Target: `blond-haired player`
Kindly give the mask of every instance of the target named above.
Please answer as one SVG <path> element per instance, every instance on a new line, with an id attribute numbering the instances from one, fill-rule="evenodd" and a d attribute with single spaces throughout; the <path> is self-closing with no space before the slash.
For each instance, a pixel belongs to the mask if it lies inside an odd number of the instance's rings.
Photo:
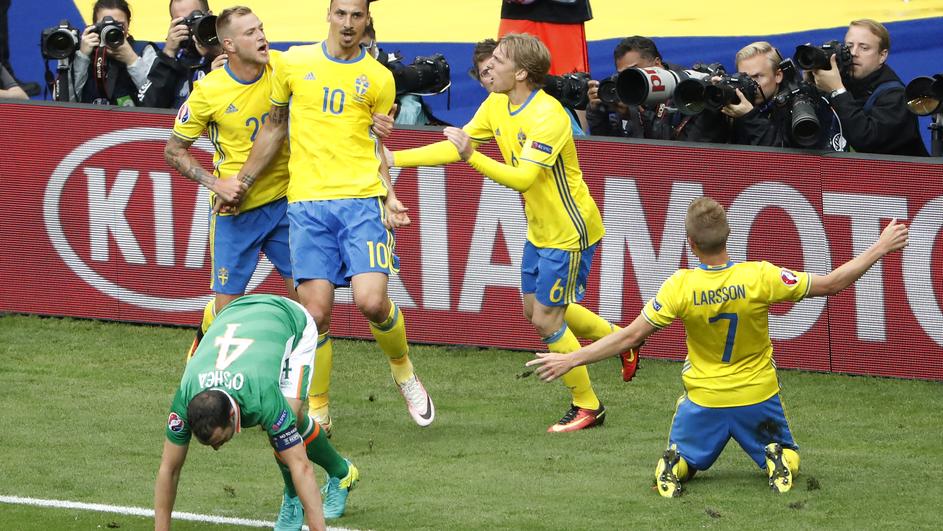
<path id="1" fill-rule="evenodd" d="M 568 356 L 541 353 L 526 365 L 535 367 L 540 378 L 548 382 L 576 367 L 604 359 L 641 343 L 653 333 L 679 319 L 684 323 L 688 354 L 681 373 L 686 393 L 679 399 L 669 435 L 669 446 L 655 468 L 658 493 L 668 498 L 681 495 L 681 483 L 697 471 L 709 469 L 729 440 L 733 437 L 759 466 L 766 469 L 770 487 L 779 493 L 788 491 L 799 468 L 799 453 L 783 411 L 768 328 L 768 308 L 771 303 L 835 294 L 853 283 L 884 255 L 907 246 L 908 228 L 892 220 L 874 244 L 858 256 L 824 276 L 781 268 L 764 261 L 732 262 L 725 247 L 730 230 L 724 208 L 711 198 L 701 197 L 690 204 L 685 221 L 688 243 L 701 262 L 696 268 L 679 270 L 670 277 L 629 326 Z"/>

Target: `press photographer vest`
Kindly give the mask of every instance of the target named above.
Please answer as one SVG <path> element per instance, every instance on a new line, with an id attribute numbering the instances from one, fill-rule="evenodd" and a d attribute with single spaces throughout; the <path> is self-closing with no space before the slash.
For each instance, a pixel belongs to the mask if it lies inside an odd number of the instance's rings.
<path id="1" fill-rule="evenodd" d="M 139 106 L 138 89 L 128 73 L 126 65 L 116 60 L 107 51 L 105 58 L 105 76 L 101 83 L 96 76 L 97 66 L 97 49 L 90 58 L 87 80 L 80 95 L 79 101 L 86 103 L 108 104 L 126 106 Z M 136 42 L 129 35 L 128 40 L 133 50 L 139 57 L 143 56 L 145 49 L 155 44 L 148 42 Z"/>

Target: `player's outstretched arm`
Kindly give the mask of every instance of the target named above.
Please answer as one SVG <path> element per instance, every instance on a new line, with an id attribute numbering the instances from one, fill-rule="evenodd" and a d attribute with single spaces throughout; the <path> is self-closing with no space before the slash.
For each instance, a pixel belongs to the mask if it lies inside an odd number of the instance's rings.
<path id="1" fill-rule="evenodd" d="M 895 217 L 882 232 L 877 241 L 861 254 L 826 275 L 812 275 L 808 297 L 832 295 L 836 294 L 849 286 L 859 279 L 871 266 L 888 253 L 904 248 L 908 244 L 909 231 L 907 226 L 897 222 Z"/>
<path id="2" fill-rule="evenodd" d="M 279 452 L 280 460 L 289 468 L 294 486 L 303 506 L 306 522 L 310 530 L 325 530 L 326 526 L 322 510 L 322 503 L 313 468 L 306 454 L 304 444 L 300 443 Z"/>
<path id="3" fill-rule="evenodd" d="M 170 529 L 172 512 L 175 500 L 180 474 L 185 461 L 189 445 L 177 445 L 165 439 L 162 455 L 154 492 L 155 531 L 166 531 Z"/>
<path id="4" fill-rule="evenodd" d="M 175 135 L 171 135 L 165 146 L 164 155 L 166 162 L 184 176 L 204 186 L 219 196 L 223 202 L 238 202 L 247 188 L 243 183 L 235 179 L 219 179 L 205 170 L 189 151 L 192 141 L 183 139 Z"/>
<path id="5" fill-rule="evenodd" d="M 473 167 L 484 175 L 498 183 L 523 193 L 528 190 L 540 174 L 540 167 L 533 163 L 522 164 L 517 167 L 501 163 L 477 151 L 474 142 L 464 129 L 452 127 L 446 127 L 443 132 L 450 142 L 454 145 L 462 159 L 466 161 Z"/>
<path id="6" fill-rule="evenodd" d="M 610 357 L 615 356 L 632 348 L 638 348 L 648 337 L 658 330 L 640 314 L 629 326 L 612 333 L 577 351 L 570 353 L 535 353 L 536 358 L 529 361 L 524 365 L 535 367 L 535 371 L 540 379 L 546 382 L 556 379 L 575 367 L 592 363 Z"/>

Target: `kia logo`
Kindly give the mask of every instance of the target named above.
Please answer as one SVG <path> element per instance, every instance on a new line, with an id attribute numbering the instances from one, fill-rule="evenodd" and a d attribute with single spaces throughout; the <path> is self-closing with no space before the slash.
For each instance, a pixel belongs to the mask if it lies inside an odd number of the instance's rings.
<path id="1" fill-rule="evenodd" d="M 137 266 L 164 266 L 182 272 L 181 265 L 175 263 L 170 173 L 168 167 L 153 171 L 149 175 L 154 185 L 154 202 L 146 208 L 154 211 L 154 257 L 145 256 L 124 214 L 140 171 L 120 169 L 110 190 L 106 189 L 104 169 L 83 165 L 94 155 L 126 143 L 147 141 L 160 150 L 171 133 L 171 129 L 146 127 L 119 130 L 100 135 L 78 146 L 61 161 L 51 175 L 44 194 L 44 221 L 47 234 L 54 248 L 67 266 L 80 278 L 99 292 L 125 303 L 149 310 L 176 312 L 201 310 L 212 296 L 206 295 L 187 297 L 171 297 L 139 292 L 105 278 L 76 252 L 62 228 L 70 219 L 63 219 L 60 205 L 67 182 L 71 177 L 84 175 L 88 182 L 88 232 L 84 237 L 88 238 L 91 262 L 111 262 L 122 259 Z M 183 267 L 200 268 L 206 275 L 206 285 L 209 280 L 208 267 L 203 267 L 208 229 L 208 190 L 199 186 L 200 197 L 195 199 L 189 239 L 186 244 L 188 251 Z M 267 259 L 263 259 L 250 280 L 247 291 L 252 291 L 272 272 L 273 266 Z M 194 143 L 195 147 L 211 154 L 215 151 L 208 139 L 202 138 Z M 120 251 L 114 255 L 109 255 L 109 244 L 113 240 Z M 139 209 L 144 207 L 135 202 L 132 208 Z"/>

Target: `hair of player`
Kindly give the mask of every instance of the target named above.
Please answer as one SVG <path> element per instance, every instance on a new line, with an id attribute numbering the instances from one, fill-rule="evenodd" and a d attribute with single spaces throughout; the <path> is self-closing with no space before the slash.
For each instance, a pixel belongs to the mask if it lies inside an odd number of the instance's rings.
<path id="1" fill-rule="evenodd" d="M 234 18 L 248 15 L 253 13 L 249 7 L 243 6 L 233 6 L 223 10 L 217 17 L 216 26 L 217 34 L 220 35 L 226 34 Z"/>
<path id="2" fill-rule="evenodd" d="M 127 0 L 97 0 L 93 6 L 93 14 L 92 19 L 93 23 L 97 22 L 97 16 L 99 11 L 103 9 L 118 9 L 125 13 L 130 24 L 131 18 L 131 10 Z"/>
<path id="3" fill-rule="evenodd" d="M 879 51 L 890 50 L 890 36 L 886 27 L 881 23 L 872 19 L 858 19 L 850 22 L 848 26 L 858 26 L 866 28 L 873 34 L 879 38 Z"/>
<path id="4" fill-rule="evenodd" d="M 634 51 L 639 53 L 640 57 L 650 61 L 656 59 L 663 61 L 662 57 L 653 40 L 646 37 L 636 35 L 625 38 L 618 43 L 613 52 L 614 60 L 617 61 L 627 53 Z"/>
<path id="5" fill-rule="evenodd" d="M 498 41 L 498 46 L 503 46 L 504 53 L 517 67 L 527 72 L 527 80 L 535 87 L 542 87 L 549 71 L 551 63 L 551 58 L 549 50 L 537 37 L 527 34 L 518 34 L 512 33 L 504 36 Z"/>
<path id="6" fill-rule="evenodd" d="M 229 425 L 231 414 L 231 404 L 226 394 L 212 389 L 208 389 L 199 393 L 192 398 L 187 407 L 187 418 L 194 436 L 203 444 L 209 444 L 210 439 L 217 428 L 224 428 Z"/>
<path id="7" fill-rule="evenodd" d="M 779 70 L 779 65 L 782 61 L 781 53 L 770 43 L 765 41 L 758 41 L 747 45 L 738 51 L 735 57 L 735 64 L 739 65 L 740 62 L 754 57 L 760 55 L 765 55 L 771 63 L 774 72 Z"/>
<path id="8" fill-rule="evenodd" d="M 688 208 L 685 220 L 685 227 L 688 235 L 700 251 L 706 254 L 715 254 L 725 249 L 730 230 L 725 210 L 718 202 L 711 198 L 705 196 L 694 200 Z"/>
<path id="9" fill-rule="evenodd" d="M 200 10 L 206 15 L 210 10 L 209 4 L 208 0 L 198 0 L 200 5 Z M 168 7 L 168 11 L 172 13 L 172 9 L 174 4 L 186 0 L 170 0 Z"/>
<path id="10" fill-rule="evenodd" d="M 370 6 L 370 4 L 379 0 L 366 0 L 365 5 L 366 11 L 369 12 Z M 333 5 L 335 1 L 336 0 L 330 0 L 329 4 L 329 8 L 334 6 Z"/>

